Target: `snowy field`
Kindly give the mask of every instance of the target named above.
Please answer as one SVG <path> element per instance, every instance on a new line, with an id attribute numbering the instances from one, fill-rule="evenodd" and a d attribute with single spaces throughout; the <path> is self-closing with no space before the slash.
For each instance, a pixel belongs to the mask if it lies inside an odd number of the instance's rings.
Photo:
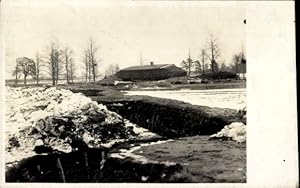
<path id="1" fill-rule="evenodd" d="M 130 91 L 126 92 L 126 95 L 145 95 L 149 96 L 162 98 L 173 99 L 190 103 L 194 105 L 198 105 L 214 107 L 226 108 L 237 109 L 241 109 L 246 106 L 246 88 L 240 88 L 238 89 L 222 89 L 200 90 L 161 90 L 151 91 L 147 90 L 143 91 Z"/>

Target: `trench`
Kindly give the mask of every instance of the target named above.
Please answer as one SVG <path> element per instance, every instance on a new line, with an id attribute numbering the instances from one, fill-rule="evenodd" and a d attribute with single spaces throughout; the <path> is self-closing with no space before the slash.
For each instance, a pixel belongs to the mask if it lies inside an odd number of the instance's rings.
<path id="1" fill-rule="evenodd" d="M 109 157 L 109 152 L 101 149 L 89 149 L 84 151 L 76 151 L 69 153 L 55 153 L 44 155 L 37 155 L 20 161 L 18 165 L 10 168 L 6 171 L 6 182 L 158 182 L 168 182 L 171 175 L 177 171 L 181 170 L 181 165 L 176 165 L 168 166 L 163 164 L 155 163 L 146 163 L 146 164 L 134 161 L 130 159 L 121 159 Z"/>
<path id="2" fill-rule="evenodd" d="M 129 147 L 127 142 L 110 149 L 97 149 L 87 148 L 83 150 L 74 151 L 70 153 L 55 152 L 39 155 L 24 159 L 12 167 L 6 169 L 6 182 L 150 182 L 154 183 L 171 182 L 180 182 L 180 180 L 176 180 L 173 175 L 182 170 L 181 164 L 169 165 L 161 163 L 144 162 L 136 161 L 129 157 L 124 159 L 111 157 L 110 154 L 116 152 L 119 148 Z M 163 139 L 172 138 L 177 138 L 198 135 L 207 135 L 215 133 L 222 129 L 226 125 L 239 118 L 235 110 L 196 106 L 171 100 L 152 98 L 151 97 L 141 100 L 95 100 L 98 102 L 106 105 L 108 109 L 117 113 L 134 123 L 151 131 L 160 135 Z"/>
<path id="3" fill-rule="evenodd" d="M 236 121 L 241 121 L 236 110 L 219 108 L 214 108 L 203 106 L 197 106 L 173 100 L 152 98 L 147 98 L 147 100 L 136 100 L 106 101 L 97 101 L 106 105 L 108 109 L 117 113 L 134 123 L 162 136 L 166 138 L 176 138 L 199 135 L 211 135 L 221 130 L 224 126 Z"/>

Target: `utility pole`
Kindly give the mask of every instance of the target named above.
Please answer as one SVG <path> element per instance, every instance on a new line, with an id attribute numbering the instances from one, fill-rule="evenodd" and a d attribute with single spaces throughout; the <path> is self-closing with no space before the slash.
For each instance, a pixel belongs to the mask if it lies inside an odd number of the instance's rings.
<path id="1" fill-rule="evenodd" d="M 205 50 L 203 49 L 201 50 L 202 62 L 202 72 L 204 75 L 205 71 L 205 65 L 204 67 L 205 59 Z"/>
<path id="2" fill-rule="evenodd" d="M 143 65 L 143 60 L 142 53 L 140 53 L 140 65 Z"/>
<path id="3" fill-rule="evenodd" d="M 191 69 L 191 60 L 190 53 L 190 49 L 189 47 L 189 51 L 188 64 L 188 74 L 190 77 Z"/>

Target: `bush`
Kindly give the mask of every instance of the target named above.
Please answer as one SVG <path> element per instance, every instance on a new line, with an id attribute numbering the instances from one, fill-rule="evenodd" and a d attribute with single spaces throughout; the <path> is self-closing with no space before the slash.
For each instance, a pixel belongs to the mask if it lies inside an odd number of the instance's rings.
<path id="1" fill-rule="evenodd" d="M 218 79 L 237 79 L 238 77 L 236 73 L 228 72 L 217 72 L 215 73 L 207 73 L 200 75 L 200 78 L 203 79 L 215 80 Z"/>

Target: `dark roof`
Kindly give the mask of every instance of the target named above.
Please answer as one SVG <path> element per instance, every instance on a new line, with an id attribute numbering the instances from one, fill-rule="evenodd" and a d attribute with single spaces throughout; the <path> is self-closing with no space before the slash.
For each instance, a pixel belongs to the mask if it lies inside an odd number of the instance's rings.
<path id="1" fill-rule="evenodd" d="M 123 71 L 139 70 L 148 70 L 163 69 L 171 66 L 175 66 L 172 64 L 156 64 L 152 65 L 148 65 L 134 66 L 133 66 L 120 70 Z"/>

